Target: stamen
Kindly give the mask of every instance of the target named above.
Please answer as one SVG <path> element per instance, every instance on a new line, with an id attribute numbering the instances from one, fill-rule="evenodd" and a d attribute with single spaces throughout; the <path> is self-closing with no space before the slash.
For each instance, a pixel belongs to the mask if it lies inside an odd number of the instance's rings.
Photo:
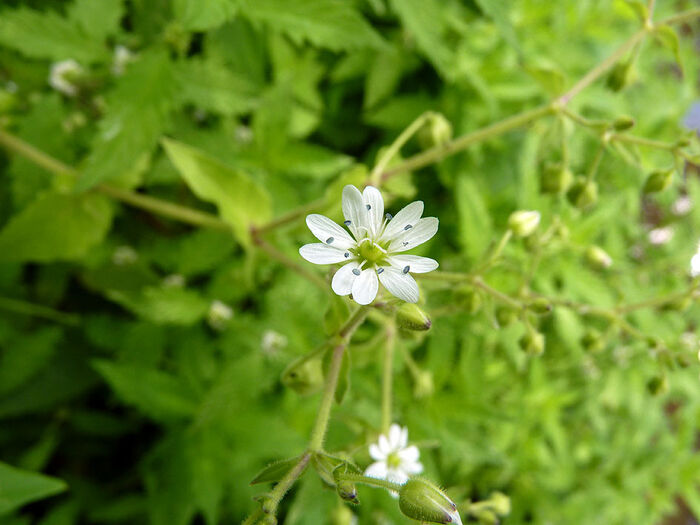
<path id="1" fill-rule="evenodd" d="M 377 269 L 377 274 L 380 274 L 384 272 L 384 268 L 381 268 L 381 267 Z"/>
<path id="2" fill-rule="evenodd" d="M 344 223 L 346 226 L 350 226 L 351 225 L 351 221 L 349 220 L 345 220 Z"/>
<path id="3" fill-rule="evenodd" d="M 331 244 L 334 240 L 334 237 L 329 237 L 326 241 L 327 244 Z"/>
<path id="4" fill-rule="evenodd" d="M 345 258 L 349 258 L 350 254 L 349 252 L 345 252 L 344 255 Z"/>
<path id="5" fill-rule="evenodd" d="M 405 241 L 401 244 L 405 247 L 406 245 L 407 247 L 409 243 L 408 241 Z"/>
<path id="6" fill-rule="evenodd" d="M 352 271 L 352 272 L 354 275 L 358 276 L 362 273 L 361 272 L 358 268 L 354 268 Z"/>
<path id="7" fill-rule="evenodd" d="M 371 210 L 371 206 L 372 205 L 368 204 L 367 203 L 366 208 L 368 211 Z"/>
<path id="8" fill-rule="evenodd" d="M 406 274 L 409 272 L 410 268 L 410 266 L 408 265 L 404 267 L 402 271 L 405 275 Z"/>
<path id="9" fill-rule="evenodd" d="M 385 216 L 386 220 L 389 221 L 393 218 L 393 215 L 390 213 L 386 213 Z"/>
<path id="10" fill-rule="evenodd" d="M 404 229 L 406 231 L 412 228 L 412 225 L 409 224 L 405 226 Z"/>

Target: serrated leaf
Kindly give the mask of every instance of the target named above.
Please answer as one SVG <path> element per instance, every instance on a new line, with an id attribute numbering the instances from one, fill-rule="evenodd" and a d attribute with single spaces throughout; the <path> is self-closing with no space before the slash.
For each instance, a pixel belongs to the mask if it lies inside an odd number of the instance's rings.
<path id="1" fill-rule="evenodd" d="M 116 34 L 119 30 L 119 24 L 124 12 L 124 0 L 74 0 L 68 11 L 68 18 L 76 23 L 84 33 L 88 35 L 96 41 L 103 41 L 109 36 Z"/>
<path id="2" fill-rule="evenodd" d="M 299 461 L 299 457 L 292 458 L 278 461 L 271 464 L 266 467 L 259 472 L 249 484 L 252 485 L 263 483 L 280 481 Z"/>
<path id="3" fill-rule="evenodd" d="M 68 485 L 62 480 L 34 472 L 15 468 L 0 461 L 0 515 L 5 515 L 27 503 L 48 497 L 66 490 Z"/>
<path id="4" fill-rule="evenodd" d="M 183 381 L 177 377 L 162 371 L 133 364 L 124 364 L 103 360 L 94 360 L 93 366 L 111 387 L 117 397 L 126 404 L 134 407 L 146 415 L 158 421 L 166 422 L 191 417 L 196 411 L 198 404 L 193 394 Z"/>
<path id="5" fill-rule="evenodd" d="M 173 10 L 176 18 L 182 25 L 184 29 L 192 31 L 201 31 L 214 28 L 233 18 L 240 4 L 240 0 L 174 0 L 173 5 Z"/>
<path id="6" fill-rule="evenodd" d="M 77 23 L 61 16 L 56 12 L 48 10 L 43 12 L 22 7 L 17 9 L 6 9 L 0 12 L 0 44 L 17 51 L 28 57 L 41 59 L 60 60 L 71 58 L 81 62 L 93 62 L 101 60 L 109 56 L 106 48 L 99 42 L 90 37 Z"/>
<path id="7" fill-rule="evenodd" d="M 199 150 L 170 139 L 164 139 L 163 143 L 169 158 L 193 192 L 199 197 L 216 205 L 222 219 L 230 225 L 238 241 L 245 247 L 251 247 L 250 227 L 254 225 L 258 225 L 270 219 L 271 215 L 271 207 L 270 196 L 265 189 L 243 172 L 229 167 Z"/>
<path id="8" fill-rule="evenodd" d="M 242 8 L 242 13 L 253 21 L 264 22 L 273 29 L 284 33 L 298 44 L 308 41 L 317 46 L 339 51 L 366 48 L 377 48 L 383 45 L 383 39 L 350 3 L 340 0 L 248 0 Z"/>
<path id="9" fill-rule="evenodd" d="M 78 259 L 86 255 L 91 248 L 100 242 L 109 230 L 112 217 L 112 208 L 106 197 L 94 194 L 83 195 L 52 193 L 45 193 L 38 198 L 10 220 L 0 232 L 0 261 L 30 262 L 45 262 Z"/>
<path id="10" fill-rule="evenodd" d="M 151 151 L 166 128 L 170 111 L 175 107 L 179 86 L 173 65 L 167 54 L 163 50 L 145 53 L 129 67 L 116 86 L 107 96 L 107 110 L 105 116 L 99 125 L 99 132 L 94 140 L 92 150 L 86 161 L 75 189 L 86 190 L 101 182 L 115 178 L 134 168 L 144 155 Z"/>
<path id="11" fill-rule="evenodd" d="M 654 30 L 654 36 L 661 44 L 672 52 L 677 63 L 681 70 L 683 69 L 683 65 L 680 50 L 680 45 L 678 36 L 676 32 L 671 26 L 661 25 Z"/>

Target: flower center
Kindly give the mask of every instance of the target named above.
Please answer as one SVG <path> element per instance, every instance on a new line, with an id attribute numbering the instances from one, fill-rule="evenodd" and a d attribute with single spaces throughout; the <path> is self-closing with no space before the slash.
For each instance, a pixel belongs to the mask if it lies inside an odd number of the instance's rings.
<path id="1" fill-rule="evenodd" d="M 366 261 L 370 264 L 382 264 L 387 254 L 386 250 L 376 243 L 368 239 L 366 239 L 357 246 L 357 255 Z"/>
<path id="2" fill-rule="evenodd" d="M 394 452 L 388 455 L 386 461 L 388 467 L 391 468 L 396 469 L 400 467 L 401 465 L 401 460 L 398 454 Z"/>

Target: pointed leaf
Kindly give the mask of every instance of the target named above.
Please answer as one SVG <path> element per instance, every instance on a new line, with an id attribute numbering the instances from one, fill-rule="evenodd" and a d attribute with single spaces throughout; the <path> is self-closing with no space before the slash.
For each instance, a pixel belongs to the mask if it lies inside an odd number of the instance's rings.
<path id="1" fill-rule="evenodd" d="M 250 483 L 252 485 L 269 482 L 275 482 L 281 479 L 298 463 L 299 459 L 298 457 L 278 461 L 271 464 L 266 467 L 259 472 Z"/>
<path id="2" fill-rule="evenodd" d="M 0 515 L 6 514 L 18 508 L 27 503 L 51 496 L 66 490 L 67 486 L 62 480 L 33 472 L 15 468 L 5 463 L 0 462 Z"/>

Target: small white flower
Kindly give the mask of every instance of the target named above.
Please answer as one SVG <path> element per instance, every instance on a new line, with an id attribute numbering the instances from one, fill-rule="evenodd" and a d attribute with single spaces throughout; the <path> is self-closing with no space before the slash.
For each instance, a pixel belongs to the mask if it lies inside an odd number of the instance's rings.
<path id="1" fill-rule="evenodd" d="M 519 210 L 511 214 L 508 221 L 508 225 L 515 236 L 522 237 L 526 237 L 532 234 L 539 225 L 541 218 L 541 214 L 537 211 Z"/>
<path id="2" fill-rule="evenodd" d="M 210 306 L 207 318 L 208 323 L 214 330 L 221 331 L 225 329 L 229 321 L 233 315 L 233 311 L 231 307 L 219 300 L 214 300 Z"/>
<path id="3" fill-rule="evenodd" d="M 261 342 L 261 348 L 263 353 L 268 356 L 273 356 L 280 350 L 286 347 L 288 343 L 287 337 L 273 330 L 266 330 L 263 334 Z"/>
<path id="4" fill-rule="evenodd" d="M 657 228 L 650 230 L 648 235 L 649 241 L 652 245 L 662 245 L 666 244 L 673 238 L 674 232 L 673 228 L 669 226 Z"/>
<path id="5" fill-rule="evenodd" d="M 68 96 L 76 96 L 78 89 L 75 83 L 76 78 L 83 74 L 83 69 L 78 62 L 72 59 L 53 63 L 50 70 L 49 83 L 54 89 Z"/>
<path id="6" fill-rule="evenodd" d="M 343 296 L 351 294 L 356 302 L 362 305 L 370 304 L 377 296 L 379 280 L 390 293 L 407 302 L 414 303 L 418 301 L 419 295 L 418 285 L 410 273 L 426 273 L 438 268 L 438 262 L 430 258 L 400 254 L 430 240 L 437 232 L 439 221 L 433 217 L 421 218 L 424 207 L 423 201 L 415 201 L 406 206 L 393 217 L 389 214 L 384 215 L 384 204 L 382 196 L 377 188 L 368 185 L 362 194 L 355 186 L 349 185 L 343 189 L 342 206 L 346 226 L 353 236 L 326 216 L 315 214 L 307 215 L 306 222 L 310 230 L 321 242 L 302 246 L 298 252 L 304 259 L 315 264 L 347 263 L 334 274 L 331 287 L 337 295 Z"/>
<path id="7" fill-rule="evenodd" d="M 691 259 L 690 266 L 690 275 L 694 278 L 700 276 L 700 253 L 696 253 Z"/>
<path id="8" fill-rule="evenodd" d="M 133 62 L 134 56 L 128 48 L 122 45 L 117 45 L 114 50 L 113 61 L 111 71 L 116 76 L 121 76 L 124 72 L 128 63 Z"/>
<path id="9" fill-rule="evenodd" d="M 164 287 L 169 288 L 180 288 L 184 287 L 185 283 L 185 279 L 183 275 L 179 274 L 170 274 L 163 278 L 162 283 Z"/>
<path id="10" fill-rule="evenodd" d="M 423 467 L 419 460 L 419 450 L 415 445 L 407 446 L 408 438 L 407 428 L 394 424 L 390 428 L 388 435 L 379 435 L 378 443 L 369 445 L 369 454 L 375 461 L 365 471 L 365 475 L 374 478 L 383 479 L 403 485 L 412 475 L 419 474 L 423 471 Z"/>
<path id="11" fill-rule="evenodd" d="M 671 209 L 672 213 L 677 216 L 685 215 L 691 211 L 693 205 L 692 200 L 689 196 L 685 195 L 680 197 L 672 204 Z"/>
<path id="12" fill-rule="evenodd" d="M 138 260 L 138 254 L 135 249 L 130 246 L 125 245 L 117 247 L 113 253 L 112 258 L 113 263 L 118 266 L 122 266 L 132 264 Z"/>

